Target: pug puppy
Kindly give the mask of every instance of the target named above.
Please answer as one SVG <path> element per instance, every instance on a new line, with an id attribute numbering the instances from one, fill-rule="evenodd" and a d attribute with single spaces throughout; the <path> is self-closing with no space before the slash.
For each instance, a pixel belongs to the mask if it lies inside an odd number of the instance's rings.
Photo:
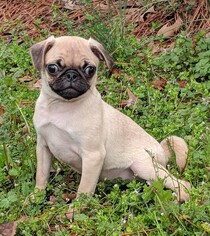
<path id="1" fill-rule="evenodd" d="M 71 36 L 64 36 L 56 38 L 52 36 L 47 39 L 32 46 L 30 50 L 34 66 L 41 73 L 42 83 L 41 93 L 36 103 L 34 118 L 33 120 L 37 134 L 37 159 L 36 188 L 40 189 L 44 189 L 47 184 L 51 167 L 52 155 L 60 161 L 69 165 L 76 171 L 81 174 L 81 180 L 78 189 L 78 194 L 83 193 L 92 194 L 95 190 L 98 180 L 106 178 L 111 179 L 118 177 L 124 179 L 131 179 L 135 176 L 148 181 L 155 180 L 159 178 L 163 179 L 165 187 L 170 189 L 176 192 L 178 201 L 186 201 L 189 197 L 187 189 L 191 188 L 188 182 L 178 179 L 167 171 L 166 166 L 173 150 L 175 152 L 177 163 L 182 172 L 186 164 L 188 148 L 184 140 L 178 137 L 174 136 L 168 138 L 159 143 L 143 129 L 128 117 L 104 102 L 96 88 L 97 74 L 97 69 L 100 61 L 105 61 L 110 70 L 113 64 L 111 57 L 100 43 L 92 39 L 87 40 L 79 37 Z"/>

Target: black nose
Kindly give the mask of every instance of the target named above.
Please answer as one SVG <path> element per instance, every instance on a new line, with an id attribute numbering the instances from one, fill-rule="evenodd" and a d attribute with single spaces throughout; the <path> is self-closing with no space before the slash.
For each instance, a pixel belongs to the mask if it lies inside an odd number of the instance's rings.
<path id="1" fill-rule="evenodd" d="M 65 72 L 67 80 L 73 82 L 79 77 L 79 73 L 77 71 L 73 70 L 68 70 L 67 72 L 66 70 L 66 74 Z"/>

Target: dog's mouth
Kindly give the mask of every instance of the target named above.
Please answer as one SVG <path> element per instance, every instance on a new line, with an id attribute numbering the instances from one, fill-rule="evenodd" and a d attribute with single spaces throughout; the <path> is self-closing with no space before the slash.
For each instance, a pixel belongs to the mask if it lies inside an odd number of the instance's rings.
<path id="1" fill-rule="evenodd" d="M 52 90 L 60 96 L 66 99 L 70 100 L 70 99 L 78 97 L 85 93 L 90 87 L 89 81 L 77 71 L 75 70 L 68 70 L 59 77 L 54 80 L 53 82 L 49 83 L 50 86 Z"/>
<path id="2" fill-rule="evenodd" d="M 81 90 L 78 90 L 72 87 L 70 87 L 60 90 L 54 90 L 54 92 L 55 92 L 60 96 L 66 99 L 70 100 L 70 99 L 78 97 L 85 93 L 88 89 L 88 88 L 84 90 L 85 89 Z"/>
<path id="3" fill-rule="evenodd" d="M 66 99 L 70 100 L 70 99 L 78 97 L 85 93 L 90 87 L 89 84 L 87 87 L 87 85 L 85 86 L 81 86 L 76 88 L 72 86 L 66 87 L 67 88 L 57 89 L 56 86 L 51 86 L 51 89 L 60 96 Z"/>

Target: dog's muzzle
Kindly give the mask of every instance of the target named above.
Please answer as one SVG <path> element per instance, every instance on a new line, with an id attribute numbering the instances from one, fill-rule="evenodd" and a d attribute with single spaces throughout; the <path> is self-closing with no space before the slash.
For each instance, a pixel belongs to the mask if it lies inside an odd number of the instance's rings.
<path id="1" fill-rule="evenodd" d="M 70 100 L 70 99 L 78 97 L 85 93 L 90 87 L 90 85 L 88 81 L 82 73 L 81 71 L 73 69 L 68 69 L 70 70 L 65 71 L 62 75 L 57 78 L 52 82 L 49 83 L 50 86 L 52 90 L 60 96 L 66 99 Z"/>
<path id="2" fill-rule="evenodd" d="M 69 70 L 64 74 L 66 74 L 67 80 L 71 83 L 78 79 L 79 75 L 80 76 L 78 72 L 74 70 Z"/>

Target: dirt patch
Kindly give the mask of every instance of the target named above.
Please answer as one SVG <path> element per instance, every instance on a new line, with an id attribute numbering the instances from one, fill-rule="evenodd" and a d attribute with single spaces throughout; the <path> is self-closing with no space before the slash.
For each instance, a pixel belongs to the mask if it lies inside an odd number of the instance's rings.
<path id="1" fill-rule="evenodd" d="M 66 33 L 66 26 L 62 20 L 64 15 L 72 22 L 73 26 L 81 23 L 86 20 L 85 15 L 88 13 L 93 13 L 93 10 L 98 10 L 108 15 L 111 11 L 112 16 L 125 14 L 126 24 L 129 25 L 133 24 L 135 25 L 132 32 L 138 37 L 147 36 L 152 34 L 156 35 L 162 26 L 166 28 L 176 23 L 178 16 L 183 22 L 178 29 L 174 32 L 174 36 L 180 29 L 186 30 L 190 33 L 196 32 L 200 30 L 210 31 L 210 23 L 209 14 L 210 5 L 208 0 L 188 1 L 187 0 L 179 1 L 174 0 L 172 5 L 169 5 L 167 1 L 159 3 L 152 3 L 145 5 L 140 4 L 135 1 L 128 1 L 126 7 L 120 8 L 119 1 L 103 1 L 93 0 L 91 5 L 89 4 L 81 4 L 82 1 L 56 0 L 40 0 L 36 1 L 8 0 L 1 0 L 0 5 L 0 23 L 1 25 L 0 36 L 10 40 L 11 35 L 16 35 L 21 38 L 25 31 L 28 35 L 35 38 L 40 36 L 45 32 L 52 33 L 56 31 Z"/>
<path id="2" fill-rule="evenodd" d="M 2 27 L 1 33 L 1 37 L 9 38 L 12 34 L 20 37 L 26 31 L 30 37 L 38 37 L 44 29 L 50 32 L 58 29 L 60 27 L 56 21 L 53 16 L 53 7 L 55 1 L 51 0 L 43 0 L 35 2 L 29 1 L 15 0 L 17 1 L 9 0 L 11 1 L 5 0 L 0 1 L 0 20 Z M 61 11 L 62 9 L 58 1 L 58 11 Z"/>

